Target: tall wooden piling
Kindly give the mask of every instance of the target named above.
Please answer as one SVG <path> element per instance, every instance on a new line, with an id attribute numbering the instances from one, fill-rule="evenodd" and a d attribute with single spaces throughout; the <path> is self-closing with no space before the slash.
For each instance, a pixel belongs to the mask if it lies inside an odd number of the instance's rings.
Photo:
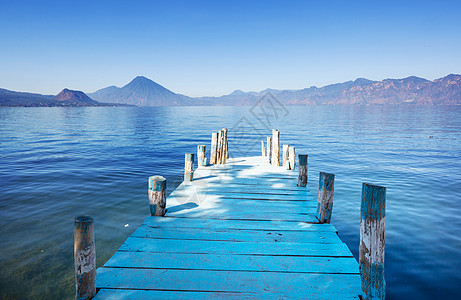
<path id="1" fill-rule="evenodd" d="M 288 169 L 290 170 L 294 170 L 295 168 L 295 148 L 294 146 L 290 146 L 288 150 Z"/>
<path id="2" fill-rule="evenodd" d="M 266 152 L 265 145 L 263 140 L 261 140 L 261 156 L 266 157 Z"/>
<path id="3" fill-rule="evenodd" d="M 289 145 L 287 144 L 283 144 L 282 147 L 282 166 L 287 169 L 289 169 L 288 163 L 289 161 L 289 151 L 288 153 Z"/>
<path id="4" fill-rule="evenodd" d="M 298 186 L 301 187 L 306 187 L 308 180 L 308 155 L 305 155 L 299 154 L 298 159 L 298 167 L 299 171 L 298 180 Z"/>
<path id="5" fill-rule="evenodd" d="M 216 164 L 217 162 L 217 155 L 218 133 L 212 133 L 211 143 L 210 154 L 210 164 Z"/>
<path id="6" fill-rule="evenodd" d="M 218 135 L 217 153 L 217 155 L 216 163 L 220 164 L 222 163 L 222 159 L 223 143 L 223 138 L 224 132 L 221 130 L 219 130 Z"/>
<path id="7" fill-rule="evenodd" d="M 198 164 L 199 168 L 201 166 L 205 166 L 207 165 L 206 160 L 206 146 L 204 145 L 198 145 L 197 148 L 197 152 Z"/>
<path id="8" fill-rule="evenodd" d="M 329 173 L 319 172 L 319 188 L 317 198 L 317 217 L 320 224 L 326 223 L 330 223 L 332 212 L 333 205 L 334 187 L 334 181 L 335 175 Z"/>
<path id="9" fill-rule="evenodd" d="M 228 130 L 229 129 L 225 128 L 225 146 L 226 160 L 226 162 L 229 157 L 228 144 Z"/>
<path id="10" fill-rule="evenodd" d="M 80 216 L 74 219 L 74 251 L 75 271 L 76 299 L 92 299 L 96 293 L 96 258 L 94 236 L 94 219 L 88 216 Z"/>
<path id="11" fill-rule="evenodd" d="M 359 262 L 359 267 L 361 278 L 364 299 L 385 299 L 386 287 L 384 273 L 385 237 L 385 211 L 386 191 L 385 187 L 363 183 L 362 187 L 361 210 L 360 235 Z"/>
<path id="12" fill-rule="evenodd" d="M 227 158 L 227 128 L 223 128 L 222 131 L 222 147 L 221 156 L 222 154 L 221 160 L 221 164 L 226 164 Z"/>
<path id="13" fill-rule="evenodd" d="M 278 166 L 280 165 L 279 156 L 279 140 L 280 134 L 278 130 L 274 129 L 273 128 L 272 135 L 272 165 L 274 166 Z"/>
<path id="14" fill-rule="evenodd" d="M 267 158 L 266 162 L 270 164 L 271 162 L 271 137 L 267 137 Z"/>
<path id="15" fill-rule="evenodd" d="M 185 164 L 184 177 L 184 181 L 189 182 L 193 181 L 194 167 L 194 153 L 188 153 L 186 154 L 185 155 Z"/>
<path id="16" fill-rule="evenodd" d="M 150 216 L 165 216 L 166 198 L 166 179 L 161 176 L 151 176 L 148 180 L 148 190 L 149 204 Z"/>

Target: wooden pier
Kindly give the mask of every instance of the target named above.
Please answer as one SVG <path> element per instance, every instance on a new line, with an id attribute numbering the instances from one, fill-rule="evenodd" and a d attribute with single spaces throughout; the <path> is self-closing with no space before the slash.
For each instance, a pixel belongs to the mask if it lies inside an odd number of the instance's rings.
<path id="1" fill-rule="evenodd" d="M 105 264 L 94 272 L 94 255 L 93 220 L 88 217 L 76 218 L 75 233 L 76 299 L 104 299 L 370 299 L 385 299 L 384 257 L 385 188 L 364 183 L 362 189 L 360 259 L 358 264 L 348 247 L 341 241 L 334 226 L 329 224 L 332 212 L 334 188 L 334 174 L 319 172 L 319 192 L 314 196 L 306 187 L 308 174 L 307 155 L 299 155 L 298 170 L 294 171 L 295 166 L 294 147 L 283 145 L 283 164 L 279 167 L 279 132 L 274 129 L 272 139 L 267 138 L 267 150 L 262 140 L 262 156 L 228 158 L 227 128 L 212 136 L 210 166 L 205 156 L 206 145 L 198 145 L 198 169 L 194 170 L 194 153 L 185 154 L 184 181 L 166 198 L 166 179 L 161 176 L 149 177 L 148 192 L 150 215 Z M 88 223 L 88 230 L 82 231 L 83 221 Z"/>
<path id="2" fill-rule="evenodd" d="M 317 224 L 317 199 L 304 187 L 298 187 L 298 173 L 284 168 L 269 165 L 264 157 L 243 157 L 228 160 L 226 165 L 203 166 L 195 170 L 193 182 L 184 182 L 167 197 L 167 209 L 165 217 L 148 217 L 137 231 L 133 233 L 113 256 L 97 273 L 97 287 L 99 291 L 94 299 L 180 299 L 224 298 L 237 299 L 259 298 L 358 299 L 362 291 L 358 264 L 345 244 L 339 239 L 336 229 L 331 224 Z"/>

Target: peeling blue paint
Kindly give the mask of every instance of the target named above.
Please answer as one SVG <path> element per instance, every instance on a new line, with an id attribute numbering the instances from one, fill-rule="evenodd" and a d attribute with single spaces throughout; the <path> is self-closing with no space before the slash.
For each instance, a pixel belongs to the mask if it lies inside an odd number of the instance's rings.
<path id="1" fill-rule="evenodd" d="M 362 188 L 361 211 L 361 218 L 366 219 L 379 220 L 385 217 L 386 188 L 382 186 L 379 186 L 366 183 L 363 183 Z"/>
<path id="2" fill-rule="evenodd" d="M 307 165 L 308 160 L 308 156 L 307 154 L 303 155 L 305 154 L 299 154 L 298 157 L 298 162 L 299 166 L 303 166 Z"/>
<path id="3" fill-rule="evenodd" d="M 166 180 L 164 177 L 160 176 L 150 176 L 148 182 L 148 189 L 152 191 L 162 191 L 166 189 Z"/>
<path id="4" fill-rule="evenodd" d="M 386 291 L 386 286 L 384 272 L 384 263 L 377 262 L 370 265 L 361 264 L 359 268 L 361 276 L 362 283 L 362 287 L 364 294 L 364 299 L 385 299 Z"/>

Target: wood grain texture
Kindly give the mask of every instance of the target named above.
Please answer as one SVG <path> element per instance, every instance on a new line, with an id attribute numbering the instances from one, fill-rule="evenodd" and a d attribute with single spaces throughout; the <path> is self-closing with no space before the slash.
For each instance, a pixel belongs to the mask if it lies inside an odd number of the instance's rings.
<path id="1" fill-rule="evenodd" d="M 96 292 L 96 257 L 94 237 L 94 222 L 93 218 L 86 216 L 80 216 L 75 218 L 74 223 L 74 251 L 75 273 L 76 299 L 92 299 Z"/>
<path id="2" fill-rule="evenodd" d="M 287 144 L 283 144 L 282 147 L 282 165 L 285 169 L 289 169 L 289 164 L 288 166 L 289 160 L 289 152 L 288 154 L 289 145 Z"/>
<path id="3" fill-rule="evenodd" d="M 273 128 L 272 135 L 272 156 L 271 161 L 273 166 L 279 166 L 280 164 L 280 154 L 279 140 L 280 134 L 278 130 L 274 129 Z"/>
<path id="4" fill-rule="evenodd" d="M 307 186 L 308 178 L 308 155 L 304 155 L 300 154 L 298 157 L 298 168 L 299 172 L 298 179 L 298 186 L 301 187 L 305 187 Z"/>
<path id="5" fill-rule="evenodd" d="M 148 188 L 149 210 L 151 216 L 164 216 L 165 212 L 166 202 L 166 179 L 161 176 L 152 176 L 148 178 Z"/>
<path id="6" fill-rule="evenodd" d="M 271 162 L 271 152 L 272 146 L 271 141 L 271 137 L 267 137 L 267 153 L 266 162 L 270 164 Z"/>
<path id="7" fill-rule="evenodd" d="M 221 154 L 221 164 L 226 164 L 227 160 L 227 128 L 224 128 L 220 131 L 222 131 L 222 135 Z"/>
<path id="8" fill-rule="evenodd" d="M 216 163 L 218 164 L 222 164 L 222 160 L 223 142 L 223 138 L 224 132 L 221 130 L 219 130 L 218 133 L 218 137 L 217 152 L 217 156 Z"/>
<path id="9" fill-rule="evenodd" d="M 317 199 L 317 216 L 320 224 L 326 223 L 330 223 L 331 219 L 332 211 L 333 207 L 334 185 L 334 181 L 335 175 L 330 173 L 320 172 L 319 175 L 319 187 Z"/>
<path id="10" fill-rule="evenodd" d="M 184 176 L 184 180 L 185 182 L 189 182 L 193 181 L 194 171 L 194 153 L 189 153 L 185 154 L 185 163 Z"/>
<path id="11" fill-rule="evenodd" d="M 150 269 L 114 268 L 102 268 L 98 269 L 98 276 L 101 288 L 107 288 L 147 290 L 190 291 L 203 291 L 226 292 L 253 293 L 257 294 L 274 293 L 281 299 L 306 299 L 313 295 L 321 296 L 335 293 L 337 299 L 344 299 L 343 295 L 357 295 L 357 287 L 361 286 L 356 274 L 321 274 L 274 272 L 264 272 L 200 270 Z M 330 288 L 325 290 L 325 286 Z"/>
<path id="12" fill-rule="evenodd" d="M 210 164 L 216 164 L 217 162 L 217 156 L 218 138 L 218 133 L 212 133 L 211 143 L 210 154 Z"/>
<path id="13" fill-rule="evenodd" d="M 288 150 L 288 170 L 295 170 L 295 148 L 294 146 L 290 146 Z"/>
<path id="14" fill-rule="evenodd" d="M 197 149 L 198 167 L 206 166 L 207 165 L 206 158 L 206 146 L 204 145 L 199 145 L 198 144 Z"/>
<path id="15" fill-rule="evenodd" d="M 386 291 L 386 286 L 384 274 L 385 240 L 385 215 L 386 187 L 363 183 L 362 188 L 361 213 L 360 232 L 359 262 L 363 294 L 364 299 L 385 299 Z"/>
<path id="16" fill-rule="evenodd" d="M 101 289 L 94 299 L 132 300 L 151 299 L 163 299 L 174 300 L 178 299 L 187 300 L 218 299 L 236 300 L 261 299 L 267 299 L 274 300 L 287 299 L 294 296 L 288 292 L 260 291 L 250 293 L 234 292 L 206 291 L 173 291 L 157 290 L 115 289 Z M 359 299 L 358 295 L 352 293 L 313 293 L 308 295 L 309 291 L 305 291 L 305 293 L 297 296 L 299 298 L 307 298 L 311 300 L 326 300 L 349 299 Z"/>
<path id="17" fill-rule="evenodd" d="M 181 227 L 154 227 L 143 224 L 132 234 L 132 237 L 155 239 L 197 240 L 223 241 L 246 242 L 271 242 L 275 243 L 280 242 L 288 242 L 301 244 L 308 243 L 316 243 L 333 244 L 342 243 L 335 230 L 308 230 L 302 231 L 280 230 L 235 229 L 229 228 L 211 228 Z M 356 272 L 358 272 L 357 264 L 356 266 Z"/>

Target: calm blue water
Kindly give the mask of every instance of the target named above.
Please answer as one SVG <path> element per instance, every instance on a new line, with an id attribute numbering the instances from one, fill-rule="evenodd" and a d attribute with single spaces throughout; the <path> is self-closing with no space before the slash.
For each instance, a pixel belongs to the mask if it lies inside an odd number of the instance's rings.
<path id="1" fill-rule="evenodd" d="M 170 192 L 182 179 L 184 153 L 196 151 L 196 144 L 209 144 L 211 133 L 223 127 L 230 128 L 230 155 L 260 154 L 259 132 L 266 136 L 271 132 L 251 116 L 248 107 L 160 107 L 156 108 L 0 108 L 0 289 L 2 298 L 54 299 L 73 298 L 73 217 L 87 213 L 95 218 L 98 265 L 102 265 L 140 224 L 148 213 L 146 184 L 148 176 L 158 174 L 167 177 Z M 270 128 L 278 128 L 281 133 L 281 142 L 296 146 L 297 153 L 309 153 L 309 188 L 316 192 L 319 171 L 336 173 L 334 212 L 332 221 L 356 257 L 358 256 L 361 183 L 365 181 L 387 186 L 386 249 L 386 274 L 388 299 L 461 299 L 461 233 L 461 107 L 364 107 L 360 106 L 342 107 L 320 106 L 316 107 L 288 107 L 288 115 L 271 120 Z"/>

